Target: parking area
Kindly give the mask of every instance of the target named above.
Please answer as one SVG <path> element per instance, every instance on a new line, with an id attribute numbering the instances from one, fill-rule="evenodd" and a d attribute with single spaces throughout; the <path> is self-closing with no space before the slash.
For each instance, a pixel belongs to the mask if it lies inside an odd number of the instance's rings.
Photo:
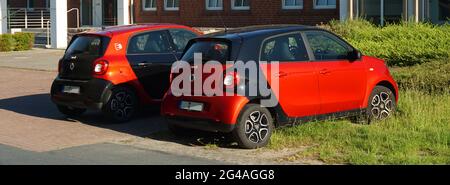
<path id="1" fill-rule="evenodd" d="M 305 148 L 290 149 L 273 151 L 269 149 L 247 150 L 238 149 L 225 135 L 199 132 L 184 138 L 177 138 L 168 131 L 164 120 L 155 109 L 144 110 L 134 121 L 123 124 L 112 124 L 105 120 L 99 112 L 89 111 L 84 115 L 76 120 L 68 119 L 60 113 L 50 99 L 49 91 L 53 80 L 57 74 L 56 69 L 57 61 L 64 51 L 58 50 L 34 50 L 25 52 L 0 53 L 0 102 L 0 157 L 0 164 L 152 164 L 191 164 L 182 161 L 191 161 L 195 164 L 215 164 L 219 163 L 236 164 L 322 164 L 314 160 L 288 161 L 279 160 L 294 155 Z"/>

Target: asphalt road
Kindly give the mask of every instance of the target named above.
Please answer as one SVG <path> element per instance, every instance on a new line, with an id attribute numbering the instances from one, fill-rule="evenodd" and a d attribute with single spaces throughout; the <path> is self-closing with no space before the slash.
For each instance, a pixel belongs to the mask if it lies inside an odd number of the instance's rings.
<path id="1" fill-rule="evenodd" d="M 36 152 L 23 150 L 13 147 L 0 144 L 0 165 L 201 165 L 224 164 L 222 162 L 172 154 L 163 152 L 143 149 L 129 146 L 107 143 L 88 145 L 46 152 Z"/>

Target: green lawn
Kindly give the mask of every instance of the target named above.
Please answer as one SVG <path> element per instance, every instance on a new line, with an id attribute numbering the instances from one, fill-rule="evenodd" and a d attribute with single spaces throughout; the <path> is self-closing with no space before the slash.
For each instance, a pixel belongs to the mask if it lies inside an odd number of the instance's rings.
<path id="1" fill-rule="evenodd" d="M 425 93 L 421 91 L 413 90 L 401 91 L 397 114 L 393 117 L 387 120 L 369 125 L 354 124 L 346 120 L 336 121 L 329 121 L 309 123 L 294 127 L 283 128 L 276 131 L 272 137 L 270 148 L 277 149 L 288 147 L 310 146 L 308 150 L 297 154 L 294 158 L 314 158 L 328 163 L 359 164 L 450 164 L 450 95 L 447 93 L 435 94 Z"/>

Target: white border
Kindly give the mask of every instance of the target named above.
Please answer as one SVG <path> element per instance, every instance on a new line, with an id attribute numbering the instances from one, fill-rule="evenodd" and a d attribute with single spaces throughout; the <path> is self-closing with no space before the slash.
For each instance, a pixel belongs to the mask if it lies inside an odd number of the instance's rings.
<path id="1" fill-rule="evenodd" d="M 179 9 L 179 7 L 167 7 L 167 0 L 164 0 L 164 10 L 169 11 L 178 11 Z"/>
<path id="2" fill-rule="evenodd" d="M 232 10 L 250 10 L 250 3 L 249 6 L 235 6 L 235 0 L 231 0 L 231 6 Z"/>
<path id="3" fill-rule="evenodd" d="M 286 6 L 285 3 L 286 5 L 285 1 L 287 0 L 282 0 L 282 9 L 289 10 L 299 9 L 303 9 L 303 6 L 304 0 L 303 1 L 301 5 L 297 6 Z"/>
<path id="4" fill-rule="evenodd" d="M 337 6 L 335 5 L 316 5 L 316 1 L 318 0 L 313 0 L 313 8 L 316 9 L 336 9 Z M 337 3 L 338 0 L 335 0 L 337 5 L 338 1 Z"/>
<path id="5" fill-rule="evenodd" d="M 146 3 L 146 0 L 143 0 L 141 1 L 142 5 L 142 9 L 145 11 L 156 11 L 157 9 L 157 0 L 153 0 L 151 1 L 156 1 L 155 6 L 156 7 L 151 8 L 147 8 L 145 7 Z"/>
<path id="6" fill-rule="evenodd" d="M 223 10 L 223 0 L 221 0 L 222 2 L 222 6 L 220 7 L 210 7 L 209 4 L 209 0 L 205 0 L 206 10 Z"/>

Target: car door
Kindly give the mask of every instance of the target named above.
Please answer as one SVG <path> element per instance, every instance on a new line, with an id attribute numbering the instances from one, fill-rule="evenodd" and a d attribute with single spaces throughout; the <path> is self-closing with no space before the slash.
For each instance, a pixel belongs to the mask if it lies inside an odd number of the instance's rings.
<path id="1" fill-rule="evenodd" d="M 169 86 L 169 77 L 171 64 L 177 60 L 176 54 L 175 54 L 171 43 L 169 34 L 167 30 L 159 30 L 136 34 L 129 39 L 127 51 L 127 58 L 131 66 L 139 81 L 143 86 L 146 92 L 154 99 L 161 99 Z"/>
<path id="2" fill-rule="evenodd" d="M 309 46 L 314 56 L 314 62 L 318 70 L 320 99 L 321 104 L 320 109 L 320 114 L 324 114 L 347 111 L 361 108 L 362 102 L 364 98 L 366 88 L 366 78 L 365 63 L 359 60 L 348 60 L 349 53 L 354 50 L 351 46 L 333 34 L 323 31 L 308 31 L 304 33 Z"/>
<path id="3" fill-rule="evenodd" d="M 275 94 L 283 111 L 287 114 L 288 117 L 300 117 L 316 115 L 319 111 L 320 105 L 320 101 L 318 83 L 318 76 L 316 72 L 315 64 L 311 62 L 301 34 L 297 32 L 287 34 L 279 35 L 265 40 L 262 45 L 260 60 L 263 61 L 268 61 L 269 66 L 275 61 L 279 61 L 279 73 L 275 74 L 276 78 L 271 80 L 269 79 L 269 84 L 275 83 L 273 80 L 277 80 L 279 84 L 279 92 L 275 92 Z"/>

